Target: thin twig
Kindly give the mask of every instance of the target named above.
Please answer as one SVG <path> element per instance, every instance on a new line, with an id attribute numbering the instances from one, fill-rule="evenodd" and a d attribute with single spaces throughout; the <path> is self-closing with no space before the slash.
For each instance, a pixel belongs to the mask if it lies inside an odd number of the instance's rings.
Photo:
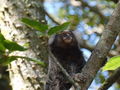
<path id="1" fill-rule="evenodd" d="M 46 10 L 45 13 L 55 24 L 60 25 L 60 23 L 53 18 Z"/>

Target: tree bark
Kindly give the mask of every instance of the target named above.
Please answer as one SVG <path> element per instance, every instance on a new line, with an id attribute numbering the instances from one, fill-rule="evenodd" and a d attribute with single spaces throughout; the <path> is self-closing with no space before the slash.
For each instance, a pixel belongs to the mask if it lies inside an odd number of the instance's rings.
<path id="1" fill-rule="evenodd" d="M 0 3 L 0 27 L 1 31 L 7 39 L 9 39 L 15 41 L 21 45 L 28 44 L 29 44 L 30 48 L 26 51 L 22 52 L 15 52 L 11 54 L 17 55 L 31 57 L 31 58 L 35 58 L 43 60 L 47 60 L 47 54 L 48 56 L 47 49 L 47 39 L 43 37 L 39 38 L 37 35 L 36 31 L 23 25 L 20 21 L 21 18 L 26 17 L 32 18 L 38 20 L 43 23 L 46 23 L 45 18 L 43 6 L 43 0 L 1 0 Z M 41 66 L 36 64 L 33 62 L 27 61 L 22 59 L 18 59 L 18 60 L 12 62 L 9 66 L 9 72 L 11 83 L 13 90 L 43 90 L 44 78 L 45 75 L 44 70 Z"/>
<path id="2" fill-rule="evenodd" d="M 82 83 L 80 83 L 80 86 L 84 87 L 81 89 L 83 90 L 87 90 L 89 87 L 91 83 L 95 77 L 96 74 L 103 65 L 105 63 L 106 59 L 105 59 L 112 46 L 118 35 L 120 31 L 120 23 L 119 25 L 120 19 L 120 2 L 118 2 L 117 6 L 114 11 L 111 17 L 110 18 L 110 19 L 101 37 L 101 38 L 97 44 L 90 57 L 86 65 L 85 66 L 82 70 L 81 74 L 86 76 L 86 82 Z"/>

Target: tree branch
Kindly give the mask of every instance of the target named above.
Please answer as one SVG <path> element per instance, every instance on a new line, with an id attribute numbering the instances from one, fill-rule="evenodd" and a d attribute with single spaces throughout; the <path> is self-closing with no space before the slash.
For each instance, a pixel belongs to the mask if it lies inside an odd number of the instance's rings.
<path id="1" fill-rule="evenodd" d="M 120 68 L 118 68 L 118 69 L 114 71 L 114 72 L 103 84 L 98 90 L 108 90 L 108 89 L 111 85 L 117 81 L 120 76 Z"/>
<path id="2" fill-rule="evenodd" d="M 81 39 L 80 40 L 81 43 L 79 43 L 81 48 L 84 48 L 92 52 L 94 50 L 95 46 L 93 45 L 89 45 L 87 42 L 87 40 Z M 119 52 L 116 50 L 110 50 L 109 54 L 108 55 L 109 57 L 113 57 L 114 56 L 119 55 Z M 118 46 L 117 45 L 117 47 L 118 47 Z"/>
<path id="3" fill-rule="evenodd" d="M 95 77 L 96 74 L 102 66 L 105 61 L 105 59 L 114 42 L 117 36 L 120 31 L 120 23 L 119 25 L 120 19 L 120 2 L 119 2 L 111 17 L 109 22 L 106 27 L 101 37 L 101 38 L 96 46 L 97 47 L 93 50 L 92 54 L 84 68 L 82 70 L 82 75 L 86 75 L 86 82 L 82 83 L 80 83 L 80 86 L 82 86 L 82 90 L 87 90 L 91 83 Z"/>
<path id="4" fill-rule="evenodd" d="M 78 0 L 82 3 L 82 6 L 86 6 L 87 7 L 92 11 L 97 14 L 103 19 L 106 21 L 108 20 L 108 18 L 102 14 L 102 13 L 98 7 L 96 6 L 91 7 L 93 6 L 91 6 L 86 2 L 82 0 Z"/>
<path id="5" fill-rule="evenodd" d="M 61 24 L 57 21 L 45 10 L 45 14 L 56 24 L 59 25 Z"/>

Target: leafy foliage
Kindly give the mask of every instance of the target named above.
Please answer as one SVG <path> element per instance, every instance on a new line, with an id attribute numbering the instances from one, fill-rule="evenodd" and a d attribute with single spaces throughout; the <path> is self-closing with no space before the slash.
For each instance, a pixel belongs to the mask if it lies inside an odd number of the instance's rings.
<path id="1" fill-rule="evenodd" d="M 54 27 L 50 28 L 48 32 L 48 35 L 51 35 L 58 32 L 66 30 L 70 24 L 70 22 L 66 22 L 62 24 Z"/>
<path id="2" fill-rule="evenodd" d="M 7 65 L 11 62 L 18 59 L 16 58 L 18 57 L 12 56 L 6 56 L 4 55 L 0 60 L 0 65 L 4 65 L 3 66 Z"/>
<path id="3" fill-rule="evenodd" d="M 25 51 L 26 49 L 15 42 L 10 41 L 8 40 L 4 40 L 4 43 L 3 43 L 6 48 L 11 51 L 17 51 L 15 50 L 21 51 Z"/>
<path id="4" fill-rule="evenodd" d="M 114 70 L 118 68 L 119 66 L 120 68 L 120 56 L 114 56 L 116 57 L 112 57 L 106 64 L 103 68 L 103 71 L 110 70 Z"/>
<path id="5" fill-rule="evenodd" d="M 10 51 L 17 51 L 15 50 L 21 51 L 25 51 L 26 49 L 22 46 L 18 44 L 15 42 L 8 40 L 7 41 L 1 33 L 0 34 L 0 51 L 5 51 L 7 49 Z"/>
<path id="6" fill-rule="evenodd" d="M 3 44 L 4 40 L 5 40 L 4 36 L 0 33 L 0 51 L 3 51 L 4 52 L 6 48 L 5 47 Z"/>
<path id="7" fill-rule="evenodd" d="M 35 20 L 33 20 L 26 18 L 22 18 L 21 21 L 30 27 L 31 27 L 43 33 L 45 33 L 48 28 L 48 25 L 42 24 Z"/>
<path id="8" fill-rule="evenodd" d="M 0 44 L 0 51 L 4 52 L 6 50 L 5 46 L 1 43 Z"/>
<path id="9" fill-rule="evenodd" d="M 4 36 L 0 33 L 0 43 L 1 43 L 5 40 Z"/>
<path id="10" fill-rule="evenodd" d="M 42 24 L 36 21 L 37 20 L 33 20 L 26 18 L 22 18 L 21 21 L 26 24 L 26 25 L 35 29 L 39 31 L 40 31 L 44 36 L 46 32 L 48 34 L 46 35 L 51 35 L 57 33 L 58 33 L 67 29 L 68 29 L 68 28 L 70 24 L 70 22 L 66 22 L 60 25 L 49 28 L 48 29 L 48 25 Z"/>
<path id="11" fill-rule="evenodd" d="M 11 41 L 5 39 L 3 35 L 0 33 L 0 65 L 4 66 L 9 64 L 13 61 L 19 59 L 17 58 L 21 58 L 31 61 L 33 61 L 40 65 L 44 67 L 46 66 L 44 62 L 42 62 L 42 61 L 27 57 L 19 56 L 9 56 L 9 54 L 6 54 L 14 51 L 23 51 L 27 50 L 27 49 L 20 45 L 15 42 Z M 7 53 L 6 50 L 6 49 L 8 49 Z"/>
<path id="12" fill-rule="evenodd" d="M 21 58 L 32 61 L 37 62 L 35 63 L 39 64 L 44 67 L 46 66 L 44 62 L 42 62 L 42 61 L 27 57 L 19 56 L 12 56 L 6 55 L 5 51 L 6 51 L 7 48 L 9 52 L 18 51 L 23 51 L 27 50 L 27 49 L 20 45 L 15 42 L 8 40 L 7 41 L 1 33 L 0 34 L 0 53 L 1 51 L 0 60 L 0 65 L 6 65 L 10 63 L 15 60 L 17 60 L 17 58 Z M 48 25 L 42 24 L 35 20 L 33 20 L 26 18 L 22 18 L 21 21 L 26 24 L 26 25 L 35 29 L 39 31 L 44 35 L 45 35 L 46 31 L 48 35 L 53 35 L 51 34 L 57 33 L 61 31 L 65 30 L 69 27 L 70 23 L 71 22 L 66 22 L 62 24 L 48 29 Z"/>
<path id="13" fill-rule="evenodd" d="M 20 56 L 16 56 L 14 57 L 21 58 L 26 59 L 26 60 L 35 62 L 43 67 L 46 67 L 46 64 L 42 61 L 40 60 L 27 57 Z"/>
<path id="14" fill-rule="evenodd" d="M 26 59 L 26 60 L 35 62 L 40 65 L 44 67 L 47 65 L 43 62 L 39 60 L 27 57 L 19 56 L 4 56 L 4 57 L 0 59 L 0 65 L 3 65 L 4 66 L 9 64 L 13 61 L 18 59 L 19 58 Z"/>

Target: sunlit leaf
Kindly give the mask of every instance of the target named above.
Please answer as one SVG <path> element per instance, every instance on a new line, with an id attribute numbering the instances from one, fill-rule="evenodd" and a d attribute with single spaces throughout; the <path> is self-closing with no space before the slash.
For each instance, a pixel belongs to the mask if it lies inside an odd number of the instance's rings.
<path id="1" fill-rule="evenodd" d="M 48 35 L 53 35 L 51 34 L 57 33 L 61 31 L 63 31 L 67 29 L 68 29 L 68 28 L 70 24 L 70 22 L 66 22 L 62 24 L 54 27 L 50 28 L 48 32 Z"/>
<path id="2" fill-rule="evenodd" d="M 10 41 L 8 40 L 4 40 L 4 43 L 3 43 L 6 48 L 11 51 L 25 51 L 26 49 L 15 42 Z"/>
<path id="3" fill-rule="evenodd" d="M 30 27 L 31 27 L 41 32 L 45 33 L 46 31 L 47 29 L 48 31 L 48 25 L 42 24 L 39 22 L 35 20 L 33 20 L 26 18 L 22 18 L 21 21 Z"/>
<path id="4" fill-rule="evenodd" d="M 116 57 L 112 57 L 106 64 L 103 68 L 103 71 L 110 70 L 114 70 L 118 68 L 119 66 L 120 68 L 120 56 L 114 56 Z"/>

